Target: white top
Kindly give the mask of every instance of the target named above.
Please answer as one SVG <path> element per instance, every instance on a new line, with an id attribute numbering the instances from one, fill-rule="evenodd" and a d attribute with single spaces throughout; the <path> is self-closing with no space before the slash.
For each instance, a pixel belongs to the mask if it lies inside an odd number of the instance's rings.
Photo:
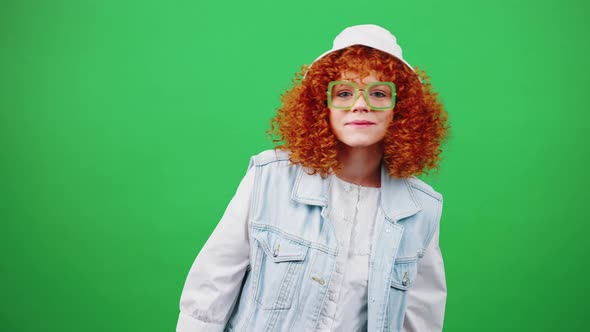
<path id="1" fill-rule="evenodd" d="M 198 255 L 189 273 L 182 293 L 177 331 L 204 331 L 196 328 L 199 319 L 208 322 L 220 322 L 213 331 L 223 331 L 224 327 L 241 287 L 244 274 L 249 263 L 249 244 L 247 218 L 254 181 L 254 168 L 251 168 L 243 179 L 235 195 L 228 206 L 223 217 Z M 367 297 L 369 258 L 376 214 L 379 205 L 380 189 L 360 186 L 345 182 L 333 175 L 330 191 L 329 218 L 333 224 L 340 247 L 336 261 L 336 270 L 331 280 L 326 302 L 322 309 L 319 324 L 320 331 L 367 331 Z M 419 260 L 418 275 L 407 295 L 407 305 L 403 328 L 404 332 L 442 331 L 446 297 L 446 286 L 443 262 L 439 246 L 439 232 L 438 226 L 423 257 Z M 212 296 L 207 290 L 218 290 L 213 293 L 225 296 Z"/>
<path id="2" fill-rule="evenodd" d="M 373 234 L 376 213 L 379 206 L 380 188 L 366 187 L 348 183 L 333 175 L 330 190 L 329 218 L 335 229 L 339 247 L 339 253 L 336 260 L 336 268 L 328 290 L 327 304 L 322 309 L 319 327 L 321 331 L 367 331 L 367 301 L 369 258 L 371 250 L 370 240 Z"/>

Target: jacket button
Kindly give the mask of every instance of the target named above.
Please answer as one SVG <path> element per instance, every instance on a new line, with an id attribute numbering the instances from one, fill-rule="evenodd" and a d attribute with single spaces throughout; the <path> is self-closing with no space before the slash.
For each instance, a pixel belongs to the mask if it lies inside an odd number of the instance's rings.
<path id="1" fill-rule="evenodd" d="M 317 282 L 321 285 L 324 285 L 325 284 L 325 280 L 322 278 L 318 278 L 320 277 L 313 276 L 312 279 L 313 280 Z"/>
<path id="2" fill-rule="evenodd" d="M 409 279 L 406 271 L 404 274 L 404 276 L 402 280 L 402 284 L 403 286 L 407 286 L 408 284 Z"/>

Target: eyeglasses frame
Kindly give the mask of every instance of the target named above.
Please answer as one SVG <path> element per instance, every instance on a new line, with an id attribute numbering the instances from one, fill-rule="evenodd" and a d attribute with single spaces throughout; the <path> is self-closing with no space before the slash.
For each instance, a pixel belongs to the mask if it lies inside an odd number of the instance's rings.
<path id="1" fill-rule="evenodd" d="M 345 81 L 331 81 L 328 86 L 327 91 L 327 100 L 329 108 L 342 109 L 351 109 L 361 96 L 360 91 L 363 91 L 365 99 L 367 105 L 371 110 L 378 111 L 382 111 L 394 108 L 396 101 L 396 88 L 394 82 L 380 82 L 380 81 L 368 83 L 364 89 L 360 89 L 355 82 Z M 375 85 L 386 85 L 390 87 L 392 91 L 392 105 L 388 107 L 374 107 L 370 104 L 368 95 L 370 88 Z M 354 100 L 351 106 L 347 107 L 337 106 L 332 105 L 332 90 L 333 86 L 338 84 L 342 84 L 351 85 L 355 88 L 355 95 Z"/>

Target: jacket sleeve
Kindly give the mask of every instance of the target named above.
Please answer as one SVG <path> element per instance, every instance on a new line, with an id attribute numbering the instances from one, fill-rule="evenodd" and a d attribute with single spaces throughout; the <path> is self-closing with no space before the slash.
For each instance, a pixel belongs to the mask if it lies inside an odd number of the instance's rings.
<path id="1" fill-rule="evenodd" d="M 246 270 L 249 264 L 249 244 L 247 222 L 250 200 L 254 179 L 254 168 L 250 168 L 238 187 L 237 191 L 228 206 L 222 218 L 209 238 L 199 253 L 188 274 L 180 299 L 180 313 L 176 328 L 177 332 L 223 331 L 238 297 Z"/>
<path id="2" fill-rule="evenodd" d="M 439 246 L 439 225 L 438 225 L 425 253 L 418 263 L 418 275 L 412 286 L 408 291 L 407 305 L 403 328 L 404 332 L 442 331 L 445 309 L 447 291 L 444 267 L 442 256 Z"/>

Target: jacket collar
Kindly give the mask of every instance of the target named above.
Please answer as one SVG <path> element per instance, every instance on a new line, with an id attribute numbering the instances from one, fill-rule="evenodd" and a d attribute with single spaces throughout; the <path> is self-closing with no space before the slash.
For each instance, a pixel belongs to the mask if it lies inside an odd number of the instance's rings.
<path id="1" fill-rule="evenodd" d="M 385 166 L 381 166 L 381 208 L 384 213 L 386 218 L 393 222 L 410 216 L 418 212 L 422 209 L 413 193 L 412 188 L 407 178 L 396 178 L 390 177 Z M 328 204 L 329 190 L 333 175 L 324 179 L 318 173 L 311 175 L 306 173 L 303 167 L 299 167 L 298 173 L 291 193 L 291 197 L 294 201 L 305 204 L 326 207 Z"/>

